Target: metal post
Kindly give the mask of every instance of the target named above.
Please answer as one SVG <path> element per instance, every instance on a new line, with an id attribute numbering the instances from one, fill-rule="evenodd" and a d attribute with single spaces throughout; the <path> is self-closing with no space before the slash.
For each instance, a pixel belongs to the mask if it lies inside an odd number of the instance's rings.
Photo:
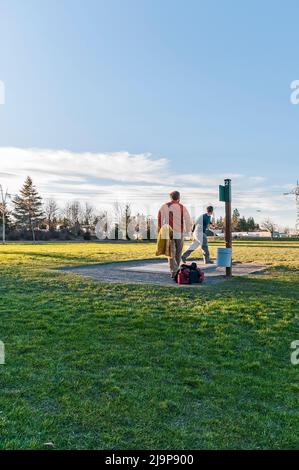
<path id="1" fill-rule="evenodd" d="M 232 221 L 231 200 L 231 180 L 229 179 L 225 179 L 225 186 L 226 194 L 229 196 L 226 198 L 225 205 L 225 238 L 226 248 L 232 248 Z M 226 267 L 226 276 L 231 277 L 232 275 L 232 264 L 230 267 Z"/>
<path id="2" fill-rule="evenodd" d="M 6 242 L 6 202 L 8 197 L 10 197 L 10 194 L 8 194 L 8 190 L 6 190 L 5 194 L 4 194 L 2 185 L 0 185 L 1 198 L 2 210 L 2 243 L 5 244 Z"/>

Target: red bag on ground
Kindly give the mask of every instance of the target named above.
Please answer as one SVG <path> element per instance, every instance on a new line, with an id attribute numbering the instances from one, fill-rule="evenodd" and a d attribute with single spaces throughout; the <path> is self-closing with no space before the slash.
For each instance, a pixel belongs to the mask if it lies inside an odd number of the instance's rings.
<path id="1" fill-rule="evenodd" d="M 190 270 L 186 268 L 184 269 L 180 269 L 177 274 L 177 279 L 176 277 L 177 282 L 179 285 L 184 284 L 189 284 L 190 282 L 189 278 L 190 272 Z"/>
<path id="2" fill-rule="evenodd" d="M 196 269 L 199 271 L 199 275 L 198 282 L 201 283 L 203 282 L 205 277 L 205 273 L 201 270 L 198 268 Z"/>
<path id="3" fill-rule="evenodd" d="M 197 267 L 196 263 L 192 263 L 191 265 L 183 264 L 180 268 L 176 276 L 176 281 L 179 285 L 183 284 L 187 284 L 202 283 L 204 280 L 204 273 L 201 269 Z"/>

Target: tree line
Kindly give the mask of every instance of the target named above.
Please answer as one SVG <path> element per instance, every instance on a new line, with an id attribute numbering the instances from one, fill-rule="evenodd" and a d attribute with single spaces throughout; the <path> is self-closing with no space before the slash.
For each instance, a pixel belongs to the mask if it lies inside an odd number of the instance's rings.
<path id="1" fill-rule="evenodd" d="M 239 211 L 236 207 L 233 211 L 232 218 L 232 231 L 237 232 L 250 232 L 259 231 L 261 227 L 260 226 L 254 219 L 253 217 L 249 217 L 246 219 L 243 215 L 242 218 Z M 217 229 L 224 230 L 225 226 L 225 220 L 222 216 L 216 220 L 216 221 L 215 225 Z"/>
<path id="2" fill-rule="evenodd" d="M 11 199 L 12 209 L 4 199 L 0 203 L 0 228 L 6 228 L 2 237 L 8 240 L 48 240 L 52 239 L 67 240 L 78 238 L 91 239 L 97 224 L 101 219 L 107 218 L 107 214 L 104 210 L 98 211 L 88 202 L 70 201 L 65 203 L 64 207 L 60 208 L 55 199 L 50 198 L 43 201 L 36 188 L 30 176 L 28 175 L 19 193 Z M 116 239 L 129 239 L 128 232 L 128 226 L 133 223 L 136 239 L 150 239 L 155 221 L 149 217 L 142 214 L 133 215 L 130 204 L 123 204 L 115 202 L 112 209 L 115 221 L 114 230 Z M 253 232 L 262 229 L 267 230 L 273 234 L 276 226 L 270 221 L 263 223 L 261 227 L 256 222 L 253 217 L 246 218 L 240 215 L 238 209 L 234 209 L 232 216 L 232 230 L 236 232 Z M 224 232 L 225 219 L 221 217 L 216 220 L 215 227 Z M 123 220 L 122 226 L 117 222 Z"/>
<path id="3" fill-rule="evenodd" d="M 107 212 L 102 210 L 98 211 L 88 202 L 82 203 L 76 200 L 66 202 L 64 207 L 60 208 L 55 199 L 50 198 L 43 201 L 36 188 L 30 176 L 28 176 L 25 181 L 18 195 L 11 199 L 12 208 L 10 208 L 8 202 L 3 200 L 0 203 L 0 222 L 1 234 L 3 226 L 5 227 L 5 236 L 7 240 L 48 240 L 52 239 L 69 240 L 79 238 L 90 239 L 98 222 L 107 217 Z M 149 218 L 141 214 L 132 215 L 130 203 L 123 204 L 115 202 L 112 209 L 115 225 L 116 239 L 129 239 L 127 231 L 130 223 L 137 225 L 135 230 L 138 238 L 139 227 L 147 226 L 150 231 L 150 223 Z M 121 219 L 125 220 L 122 226 L 116 222 Z"/>

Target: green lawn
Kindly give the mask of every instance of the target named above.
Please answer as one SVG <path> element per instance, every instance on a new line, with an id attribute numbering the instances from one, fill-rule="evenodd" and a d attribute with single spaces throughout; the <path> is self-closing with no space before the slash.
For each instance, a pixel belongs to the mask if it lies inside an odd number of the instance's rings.
<path id="1" fill-rule="evenodd" d="M 212 286 L 201 286 L 197 289 L 109 284 L 100 283 L 68 273 L 56 271 L 56 267 L 99 262 L 153 257 L 155 246 L 151 244 L 82 244 L 11 244 L 0 247 L 1 315 L 0 339 L 6 344 L 6 365 L 0 365 L 0 449 L 45 449 L 45 443 L 53 442 L 55 449 L 217 449 L 299 448 L 299 368 L 290 364 L 290 342 L 299 338 L 298 310 L 299 304 L 299 242 L 252 242 L 235 242 L 234 260 L 263 262 L 271 265 L 266 275 L 237 279 Z M 215 256 L 216 244 L 211 250 Z"/>

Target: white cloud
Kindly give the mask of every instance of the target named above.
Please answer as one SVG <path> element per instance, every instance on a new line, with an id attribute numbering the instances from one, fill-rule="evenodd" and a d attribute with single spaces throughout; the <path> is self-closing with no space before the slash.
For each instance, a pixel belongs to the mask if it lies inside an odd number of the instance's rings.
<path id="1" fill-rule="evenodd" d="M 77 199 L 88 200 L 98 207 L 104 207 L 116 200 L 123 201 L 130 201 L 139 210 L 145 209 L 153 214 L 161 203 L 167 199 L 169 191 L 176 189 L 181 189 L 183 199 L 186 204 L 200 210 L 207 204 L 217 205 L 219 215 L 223 208 L 223 203 L 218 202 L 218 185 L 223 183 L 224 178 L 231 177 L 233 181 L 233 187 L 234 207 L 238 207 L 244 216 L 252 215 L 261 220 L 268 216 L 283 220 L 282 224 L 294 225 L 294 212 L 289 199 L 284 197 L 273 187 L 264 185 L 266 180 L 263 176 L 234 174 L 229 175 L 217 174 L 203 174 L 192 173 L 186 161 L 186 167 L 189 171 L 183 174 L 175 173 L 171 168 L 170 161 L 165 158 L 155 158 L 150 154 L 131 154 L 127 152 L 107 153 L 92 153 L 88 152 L 80 153 L 63 150 L 37 149 L 23 149 L 11 148 L 0 148 L 0 183 L 9 188 L 10 192 L 15 193 L 19 190 L 26 176 L 31 175 L 43 197 L 56 197 L 61 204 L 70 199 Z M 244 182 L 247 178 L 253 183 L 249 189 L 244 189 Z"/>
<path id="2" fill-rule="evenodd" d="M 67 179 L 69 180 L 89 178 L 108 179 L 126 182 L 144 182 L 156 179 L 160 180 L 167 169 L 167 160 L 163 158 L 157 159 L 153 159 L 149 154 L 142 154 L 134 155 L 127 152 L 107 153 L 78 153 L 65 150 L 31 149 L 7 148 L 0 148 L 0 159 L 5 161 L 5 171 L 14 171 L 18 170 L 18 174 L 27 174 L 28 172 L 47 175 L 47 182 L 50 177 L 52 181 Z"/>

